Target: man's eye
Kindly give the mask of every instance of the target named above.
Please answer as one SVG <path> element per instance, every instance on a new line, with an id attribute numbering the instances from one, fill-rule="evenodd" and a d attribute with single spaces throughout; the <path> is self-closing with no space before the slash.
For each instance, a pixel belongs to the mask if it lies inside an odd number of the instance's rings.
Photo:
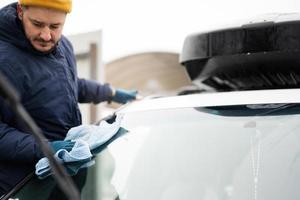
<path id="1" fill-rule="evenodd" d="M 58 29 L 59 27 L 59 25 L 50 25 L 50 29 Z"/>
<path id="2" fill-rule="evenodd" d="M 40 23 L 33 23 L 34 26 L 41 28 L 43 25 Z"/>

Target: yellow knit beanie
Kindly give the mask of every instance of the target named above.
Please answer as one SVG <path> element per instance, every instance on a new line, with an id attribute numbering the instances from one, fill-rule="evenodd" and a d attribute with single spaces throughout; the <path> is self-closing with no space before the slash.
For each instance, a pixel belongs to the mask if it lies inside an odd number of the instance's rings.
<path id="1" fill-rule="evenodd" d="M 37 6 L 49 8 L 65 11 L 65 12 L 70 13 L 72 8 L 72 0 L 19 0 L 19 2 L 21 5 L 28 6 Z"/>

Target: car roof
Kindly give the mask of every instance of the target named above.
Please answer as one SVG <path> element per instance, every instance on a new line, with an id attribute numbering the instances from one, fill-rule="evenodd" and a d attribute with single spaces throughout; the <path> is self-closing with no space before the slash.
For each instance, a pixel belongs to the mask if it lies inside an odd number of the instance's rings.
<path id="1" fill-rule="evenodd" d="M 296 103 L 300 103 L 300 89 L 274 89 L 272 90 L 263 90 L 241 91 L 224 92 L 210 93 L 204 93 L 169 97 L 165 97 L 153 99 L 148 99 L 136 101 L 130 104 L 124 106 L 115 112 L 118 114 L 133 112 L 139 112 L 146 111 L 167 109 L 186 108 L 200 107 L 221 106 L 243 105 L 256 104 L 281 104 Z"/>

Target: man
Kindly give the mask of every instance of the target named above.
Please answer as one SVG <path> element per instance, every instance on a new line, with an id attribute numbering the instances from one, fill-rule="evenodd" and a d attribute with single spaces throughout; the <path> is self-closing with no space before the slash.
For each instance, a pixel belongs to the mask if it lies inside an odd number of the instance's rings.
<path id="1" fill-rule="evenodd" d="M 54 151 L 63 148 L 71 150 L 73 143 L 62 141 L 69 129 L 81 124 L 81 116 L 77 102 L 84 103 L 90 102 L 97 103 L 104 101 L 115 101 L 121 103 L 136 99 L 136 93 L 118 89 L 114 91 L 109 84 L 102 85 L 95 82 L 77 78 L 76 61 L 71 44 L 62 34 L 67 13 L 71 12 L 71 0 L 20 0 L 19 2 L 8 5 L 0 10 L 0 70 L 19 92 L 23 104 L 48 139 Z M 43 155 L 34 138 L 20 119 L 13 113 L 1 97 L 0 99 L 0 194 L 5 193 L 28 174 L 34 170 L 34 165 Z"/>

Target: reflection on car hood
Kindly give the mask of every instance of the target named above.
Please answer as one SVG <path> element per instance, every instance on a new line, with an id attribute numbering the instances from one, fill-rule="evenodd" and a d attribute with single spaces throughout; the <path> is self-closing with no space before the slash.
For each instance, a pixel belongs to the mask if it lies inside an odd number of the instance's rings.
<path id="1" fill-rule="evenodd" d="M 118 113 L 136 112 L 141 111 L 167 109 L 177 108 L 198 107 L 220 106 L 239 105 L 259 104 L 296 103 L 300 103 L 300 89 L 276 89 L 272 90 L 268 90 L 246 91 L 224 92 L 216 93 L 207 93 L 187 95 L 162 98 L 143 100 L 134 102 L 123 108 L 118 111 Z"/>

